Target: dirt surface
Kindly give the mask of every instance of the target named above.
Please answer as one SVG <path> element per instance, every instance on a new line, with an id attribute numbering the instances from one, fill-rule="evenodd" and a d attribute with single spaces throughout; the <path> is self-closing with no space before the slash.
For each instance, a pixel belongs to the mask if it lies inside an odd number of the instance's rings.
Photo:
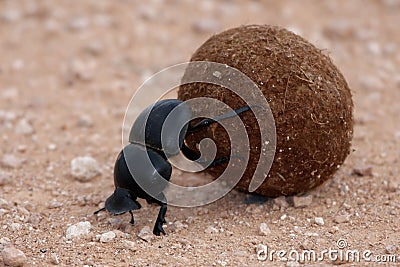
<path id="1" fill-rule="evenodd" d="M 399 122 L 400 76 L 400 37 L 398 33 L 400 1 L 200 1 L 85 1 L 3 1 L 0 7 L 0 251 L 6 246 L 13 246 L 25 253 L 25 266 L 43 266 L 55 264 L 62 266 L 211 266 L 230 266 L 279 265 L 288 266 L 328 264 L 359 264 L 351 259 L 330 259 L 326 253 L 323 260 L 287 262 L 272 252 L 272 259 L 262 260 L 266 246 L 270 257 L 272 250 L 298 251 L 313 250 L 320 256 L 323 250 L 343 248 L 342 252 L 359 251 L 361 264 L 369 264 L 363 254 L 373 261 L 386 260 L 400 262 L 400 163 L 400 126 Z M 353 92 L 355 108 L 354 150 L 334 178 L 301 199 L 281 199 L 247 204 L 248 195 L 234 191 L 222 199 L 207 206 L 189 209 L 170 206 L 167 215 L 167 236 L 138 238 L 137 234 L 146 226 L 152 227 L 159 210 L 141 201 L 143 208 L 135 213 L 135 226 L 129 225 L 129 214 L 113 217 L 105 213 L 94 216 L 94 212 L 113 191 L 112 167 L 121 146 L 121 128 L 125 110 L 134 92 L 146 78 L 165 67 L 188 60 L 193 52 L 212 34 L 228 28 L 250 23 L 281 25 L 298 33 L 320 48 L 326 49 L 347 80 Z M 83 156 L 92 156 L 102 168 L 102 174 L 86 182 L 81 182 L 71 176 L 71 160 Z M 68 226 L 88 220 L 92 227 L 89 234 L 68 240 L 66 234 Z M 174 171 L 173 175 L 194 181 L 210 179 L 203 174 L 189 175 Z M 100 242 L 97 236 L 110 231 L 116 232 L 116 238 L 104 239 Z M 4 266 L 3 259 L 0 255 L 0 266 Z"/>

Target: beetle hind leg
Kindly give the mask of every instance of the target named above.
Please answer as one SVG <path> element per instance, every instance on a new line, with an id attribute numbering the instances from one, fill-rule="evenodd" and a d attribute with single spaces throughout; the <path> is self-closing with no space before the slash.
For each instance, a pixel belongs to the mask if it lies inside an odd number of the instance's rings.
<path id="1" fill-rule="evenodd" d="M 154 226 L 153 233 L 155 235 L 160 236 L 161 233 L 165 235 L 166 233 L 164 229 L 163 228 L 163 224 L 166 223 L 165 216 L 167 209 L 167 204 L 163 203 L 161 206 L 156 222 Z"/>
<path id="2" fill-rule="evenodd" d="M 155 199 L 157 200 L 153 201 L 161 206 L 153 229 L 153 234 L 157 236 L 160 236 L 161 233 L 165 235 L 166 233 L 164 229 L 163 228 L 163 224 L 166 223 L 165 217 L 167 210 L 167 206 L 166 199 L 163 193 L 162 192 L 160 196 L 162 200 Z"/>
<path id="3" fill-rule="evenodd" d="M 130 211 L 129 212 L 131 216 L 130 224 L 132 224 L 133 226 L 134 222 L 134 218 L 133 213 L 134 212 Z"/>

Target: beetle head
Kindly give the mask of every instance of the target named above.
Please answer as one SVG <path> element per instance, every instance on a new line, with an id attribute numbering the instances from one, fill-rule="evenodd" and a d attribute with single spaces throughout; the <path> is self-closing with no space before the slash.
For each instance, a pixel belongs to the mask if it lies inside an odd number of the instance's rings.
<path id="1" fill-rule="evenodd" d="M 140 209 L 141 207 L 140 203 L 139 203 L 134 199 L 136 199 L 129 190 L 122 188 L 116 188 L 113 194 L 109 197 L 107 199 L 105 203 L 105 207 L 108 212 L 114 215 L 117 215 L 122 214 L 129 211 Z"/>

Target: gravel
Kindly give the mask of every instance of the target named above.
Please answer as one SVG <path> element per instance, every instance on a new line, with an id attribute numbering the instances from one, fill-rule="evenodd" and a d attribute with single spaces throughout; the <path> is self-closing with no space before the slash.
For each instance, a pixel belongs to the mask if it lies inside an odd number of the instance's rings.
<path id="1" fill-rule="evenodd" d="M 25 119 L 22 119 L 16 124 L 15 129 L 15 133 L 17 134 L 26 135 L 30 135 L 34 133 L 34 129 L 30 123 Z"/>
<path id="2" fill-rule="evenodd" d="M 79 238 L 83 236 L 88 235 L 92 227 L 90 222 L 86 221 L 84 222 L 80 222 L 69 227 L 68 228 L 66 231 L 66 238 L 68 239 Z"/>
<path id="3" fill-rule="evenodd" d="M 3 249 L 8 245 L 11 244 L 11 240 L 9 238 L 5 237 L 1 237 L 0 240 L 0 252 L 4 250 Z"/>
<path id="4" fill-rule="evenodd" d="M 345 214 L 343 215 L 339 215 L 334 217 L 334 221 L 339 224 L 342 223 L 348 222 L 350 220 L 350 216 L 349 214 Z"/>
<path id="5" fill-rule="evenodd" d="M 12 223 L 10 226 L 10 230 L 14 232 L 20 231 L 22 229 L 22 225 L 18 223 Z"/>
<path id="6" fill-rule="evenodd" d="M 17 168 L 21 166 L 23 162 L 23 160 L 12 154 L 5 154 L 0 162 L 2 166 L 10 168 Z"/>
<path id="7" fill-rule="evenodd" d="M 122 240 L 123 247 L 126 249 L 128 249 L 134 251 L 138 248 L 136 248 L 136 243 L 132 241 L 128 240 Z"/>
<path id="8" fill-rule="evenodd" d="M 208 234 L 214 233 L 218 233 L 219 232 L 218 229 L 212 226 L 209 226 L 203 231 Z"/>
<path id="9" fill-rule="evenodd" d="M 137 235 L 138 237 L 147 242 L 148 242 L 153 238 L 153 234 L 149 226 L 146 226 L 141 229 L 141 230 Z"/>
<path id="10" fill-rule="evenodd" d="M 313 199 L 312 195 L 308 195 L 306 196 L 294 196 L 292 199 L 294 208 L 301 208 L 310 206 L 312 203 Z"/>
<path id="11" fill-rule="evenodd" d="M 9 204 L 7 200 L 0 198 L 0 208 L 7 208 Z"/>
<path id="12" fill-rule="evenodd" d="M 271 231 L 269 227 L 266 223 L 261 223 L 259 227 L 259 231 L 260 235 L 262 235 L 267 236 L 271 234 Z"/>
<path id="13" fill-rule="evenodd" d="M 3 186 L 10 183 L 11 181 L 11 174 L 4 171 L 0 170 L 0 186 Z"/>
<path id="14" fill-rule="evenodd" d="M 71 161 L 71 175 L 76 179 L 81 182 L 86 182 L 101 174 L 102 172 L 100 166 L 94 158 L 87 156 L 83 157 L 79 157 L 75 158 Z"/>
<path id="15" fill-rule="evenodd" d="M 24 266 L 27 260 L 27 259 L 24 253 L 20 250 L 12 246 L 7 246 L 3 249 L 2 254 L 4 264 L 13 267 L 19 267 Z"/>
<path id="16" fill-rule="evenodd" d="M 321 217 L 315 217 L 314 220 L 315 224 L 320 225 L 318 226 L 322 226 L 326 223 L 324 223 L 324 219 Z"/>
<path id="17" fill-rule="evenodd" d="M 100 235 L 99 241 L 102 243 L 107 243 L 111 242 L 115 239 L 116 235 L 113 231 L 109 231 L 109 232 L 104 233 Z"/>
<path id="18" fill-rule="evenodd" d="M 285 196 L 282 196 L 275 198 L 273 201 L 274 204 L 280 208 L 285 208 L 289 207 L 289 203 L 287 201 Z"/>

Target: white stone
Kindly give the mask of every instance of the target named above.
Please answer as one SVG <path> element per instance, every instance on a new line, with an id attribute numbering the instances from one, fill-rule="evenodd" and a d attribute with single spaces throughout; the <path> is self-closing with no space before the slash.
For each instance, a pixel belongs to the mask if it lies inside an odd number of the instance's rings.
<path id="1" fill-rule="evenodd" d="M 11 244 L 11 240 L 10 239 L 6 237 L 2 237 L 1 239 L 0 237 L 0 253 L 7 245 Z"/>
<path id="2" fill-rule="evenodd" d="M 267 236 L 271 234 L 271 231 L 269 227 L 266 223 L 261 223 L 259 227 L 259 233 L 262 235 Z"/>
<path id="3" fill-rule="evenodd" d="M 143 227 L 141 231 L 138 233 L 138 237 L 146 241 L 150 241 L 153 237 L 153 235 L 149 226 L 144 226 L 146 227 Z"/>
<path id="4" fill-rule="evenodd" d="M 10 228 L 10 230 L 14 232 L 19 231 L 22 229 L 22 225 L 18 223 L 11 223 Z"/>
<path id="5" fill-rule="evenodd" d="M 100 237 L 100 242 L 105 243 L 107 243 L 113 241 L 115 239 L 116 235 L 113 231 L 108 231 L 110 232 L 103 233 Z"/>
<path id="6" fill-rule="evenodd" d="M 24 253 L 20 250 L 12 246 L 7 246 L 3 249 L 2 253 L 3 261 L 5 265 L 13 267 L 20 267 L 25 265 L 27 259 Z"/>
<path id="7" fill-rule="evenodd" d="M 82 182 L 86 182 L 99 175 L 103 172 L 102 171 L 98 163 L 94 158 L 86 156 L 87 157 L 80 157 L 74 158 L 71 162 L 71 175 L 78 180 Z"/>
<path id="8" fill-rule="evenodd" d="M 84 222 L 80 222 L 69 227 L 68 228 L 66 232 L 66 238 L 69 239 L 80 237 L 89 234 L 90 231 L 92 227 L 90 222 L 86 221 Z"/>
<path id="9" fill-rule="evenodd" d="M 9 205 L 8 201 L 2 198 L 0 198 L 0 208 L 7 208 L 8 204 Z"/>
<path id="10" fill-rule="evenodd" d="M 136 250 L 136 243 L 132 241 L 128 240 L 122 240 L 123 246 L 126 250 L 127 249 L 134 251 Z"/>
<path id="11" fill-rule="evenodd" d="M 11 182 L 11 174 L 8 173 L 0 170 L 0 186 L 6 185 L 7 184 Z"/>
<path id="12" fill-rule="evenodd" d="M 218 233 L 218 229 L 212 226 L 208 226 L 205 230 L 204 232 L 208 234 L 214 233 Z"/>
<path id="13" fill-rule="evenodd" d="M 312 195 L 309 195 L 305 196 L 294 196 L 293 199 L 293 203 L 294 207 L 298 208 L 302 207 L 306 207 L 310 205 L 311 205 L 312 201 Z"/>
<path id="14" fill-rule="evenodd" d="M 334 217 L 334 221 L 339 224 L 341 223 L 348 222 L 350 220 L 350 216 L 349 214 L 345 214 L 343 215 L 339 215 Z"/>
<path id="15" fill-rule="evenodd" d="M 315 224 L 322 226 L 324 225 L 324 221 L 322 217 L 315 217 L 314 220 Z"/>
<path id="16" fill-rule="evenodd" d="M 10 154 L 5 154 L 2 159 L 1 164 L 6 167 L 12 168 L 16 168 L 20 167 L 23 162 L 24 161 L 14 155 Z"/>
<path id="17" fill-rule="evenodd" d="M 16 124 L 15 129 L 15 133 L 18 134 L 27 135 L 31 135 L 34 131 L 34 129 L 30 123 L 25 119 L 22 119 Z"/>

